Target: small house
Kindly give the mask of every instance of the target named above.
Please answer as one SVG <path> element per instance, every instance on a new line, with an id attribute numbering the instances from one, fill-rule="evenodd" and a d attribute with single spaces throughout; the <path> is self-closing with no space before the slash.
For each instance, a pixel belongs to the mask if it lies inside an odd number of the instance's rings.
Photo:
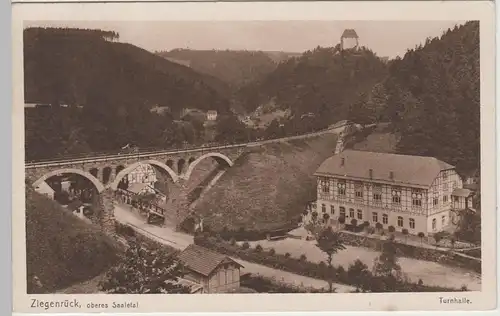
<path id="1" fill-rule="evenodd" d="M 44 181 L 42 181 L 36 188 L 35 186 L 35 191 L 41 194 L 46 196 L 51 199 L 54 199 L 55 194 L 55 190 L 49 185 Z"/>
<path id="2" fill-rule="evenodd" d="M 189 272 L 184 277 L 184 279 L 200 284 L 203 288 L 202 293 L 227 293 L 240 289 L 240 271 L 242 265 L 227 256 L 197 245 L 191 244 L 178 255 L 179 260 Z"/>
<path id="3" fill-rule="evenodd" d="M 217 118 L 217 111 L 213 110 L 211 110 L 207 112 L 207 120 L 210 121 L 215 121 Z"/>

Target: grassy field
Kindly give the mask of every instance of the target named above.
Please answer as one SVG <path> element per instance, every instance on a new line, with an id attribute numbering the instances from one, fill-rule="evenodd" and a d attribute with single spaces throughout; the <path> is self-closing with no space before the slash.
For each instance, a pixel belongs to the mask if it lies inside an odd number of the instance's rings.
<path id="1" fill-rule="evenodd" d="M 26 195 L 26 237 L 28 293 L 52 293 L 76 283 L 96 277 L 114 264 L 118 258 L 119 247 L 117 243 L 102 233 L 99 228 L 83 222 L 64 209 L 56 202 L 28 189 Z M 35 276 L 41 281 L 41 287 L 36 287 L 32 281 Z"/>
<path id="2" fill-rule="evenodd" d="M 257 151 L 248 153 L 238 159 L 233 167 L 229 169 L 213 188 L 200 200 L 195 210 L 204 216 L 206 222 L 213 230 L 220 230 L 224 227 L 231 229 L 239 229 L 243 227 L 248 230 L 274 229 L 282 226 L 301 213 L 308 202 L 316 199 L 316 181 L 313 174 L 318 167 L 327 157 L 331 156 L 336 144 L 336 134 L 328 134 L 305 140 L 297 140 L 286 143 L 278 143 L 261 146 Z"/>

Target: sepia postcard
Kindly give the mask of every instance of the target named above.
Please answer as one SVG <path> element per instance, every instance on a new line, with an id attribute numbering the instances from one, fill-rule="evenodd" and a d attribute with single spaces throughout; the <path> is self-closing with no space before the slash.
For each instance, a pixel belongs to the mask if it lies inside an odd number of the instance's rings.
<path id="1" fill-rule="evenodd" d="M 96 313 L 205 312 L 485 310 L 496 308 L 497 286 L 496 268 L 495 89 L 494 5 L 490 2 L 383 2 L 151 3 L 19 3 L 13 5 L 13 247 L 14 311 L 22 313 Z"/>

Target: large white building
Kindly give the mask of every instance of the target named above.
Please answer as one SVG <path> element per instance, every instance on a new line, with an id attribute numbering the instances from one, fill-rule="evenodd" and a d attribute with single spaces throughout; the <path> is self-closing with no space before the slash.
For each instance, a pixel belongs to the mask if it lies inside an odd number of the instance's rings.
<path id="1" fill-rule="evenodd" d="M 427 157 L 347 150 L 339 154 L 331 157 L 323 162 L 314 174 L 317 178 L 317 200 L 314 204 L 319 218 L 325 213 L 329 213 L 329 218 L 334 221 L 343 215 L 349 224 L 354 218 L 359 223 L 367 221 L 373 226 L 380 222 L 386 230 L 390 226 L 394 226 L 397 231 L 408 230 L 410 234 L 417 234 L 422 231 L 426 236 L 446 229 L 450 223 L 456 208 L 471 208 L 471 196 L 472 192 L 462 189 L 463 183 L 454 166 L 432 157 Z"/>

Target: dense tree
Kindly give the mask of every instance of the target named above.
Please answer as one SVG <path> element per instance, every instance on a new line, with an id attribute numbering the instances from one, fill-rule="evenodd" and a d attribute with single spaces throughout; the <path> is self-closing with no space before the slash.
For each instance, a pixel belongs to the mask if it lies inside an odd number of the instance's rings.
<path id="1" fill-rule="evenodd" d="M 479 133 L 480 129 L 479 114 L 479 89 L 480 85 L 479 72 L 479 22 L 469 22 L 464 25 L 444 33 L 440 38 L 428 39 L 425 45 L 409 51 L 402 59 L 395 60 L 391 65 L 389 78 L 384 84 L 389 96 L 386 113 L 388 118 L 395 123 L 393 128 L 402 136 L 397 148 L 400 153 L 433 156 L 457 166 L 460 172 L 469 172 L 477 168 L 479 159 Z"/>
<path id="2" fill-rule="evenodd" d="M 141 246 L 139 242 L 129 238 L 129 246 L 119 264 L 111 269 L 107 274 L 105 279 L 99 285 L 100 289 L 106 293 L 115 294 L 163 294 L 190 293 L 189 288 L 181 285 L 178 281 L 184 274 L 182 265 L 177 262 L 173 254 L 169 254 L 159 249 L 155 250 L 151 250 Z"/>
<path id="3" fill-rule="evenodd" d="M 242 51 L 220 50 L 201 50 L 179 49 L 175 49 L 167 52 L 158 52 L 159 55 L 165 57 L 189 63 L 190 67 L 197 71 L 216 77 L 233 86 L 239 87 L 258 79 L 271 72 L 276 68 L 277 64 L 267 53 L 259 51 Z"/>
<path id="4" fill-rule="evenodd" d="M 342 250 L 346 249 L 340 236 L 338 232 L 333 231 L 331 227 L 328 227 L 320 232 L 317 236 L 317 247 L 327 255 L 327 262 L 329 270 L 332 274 L 333 268 L 332 270 L 333 264 L 332 266 L 333 255 Z M 333 288 L 333 275 L 330 275 L 328 282 L 329 286 L 329 292 L 332 292 Z"/>

